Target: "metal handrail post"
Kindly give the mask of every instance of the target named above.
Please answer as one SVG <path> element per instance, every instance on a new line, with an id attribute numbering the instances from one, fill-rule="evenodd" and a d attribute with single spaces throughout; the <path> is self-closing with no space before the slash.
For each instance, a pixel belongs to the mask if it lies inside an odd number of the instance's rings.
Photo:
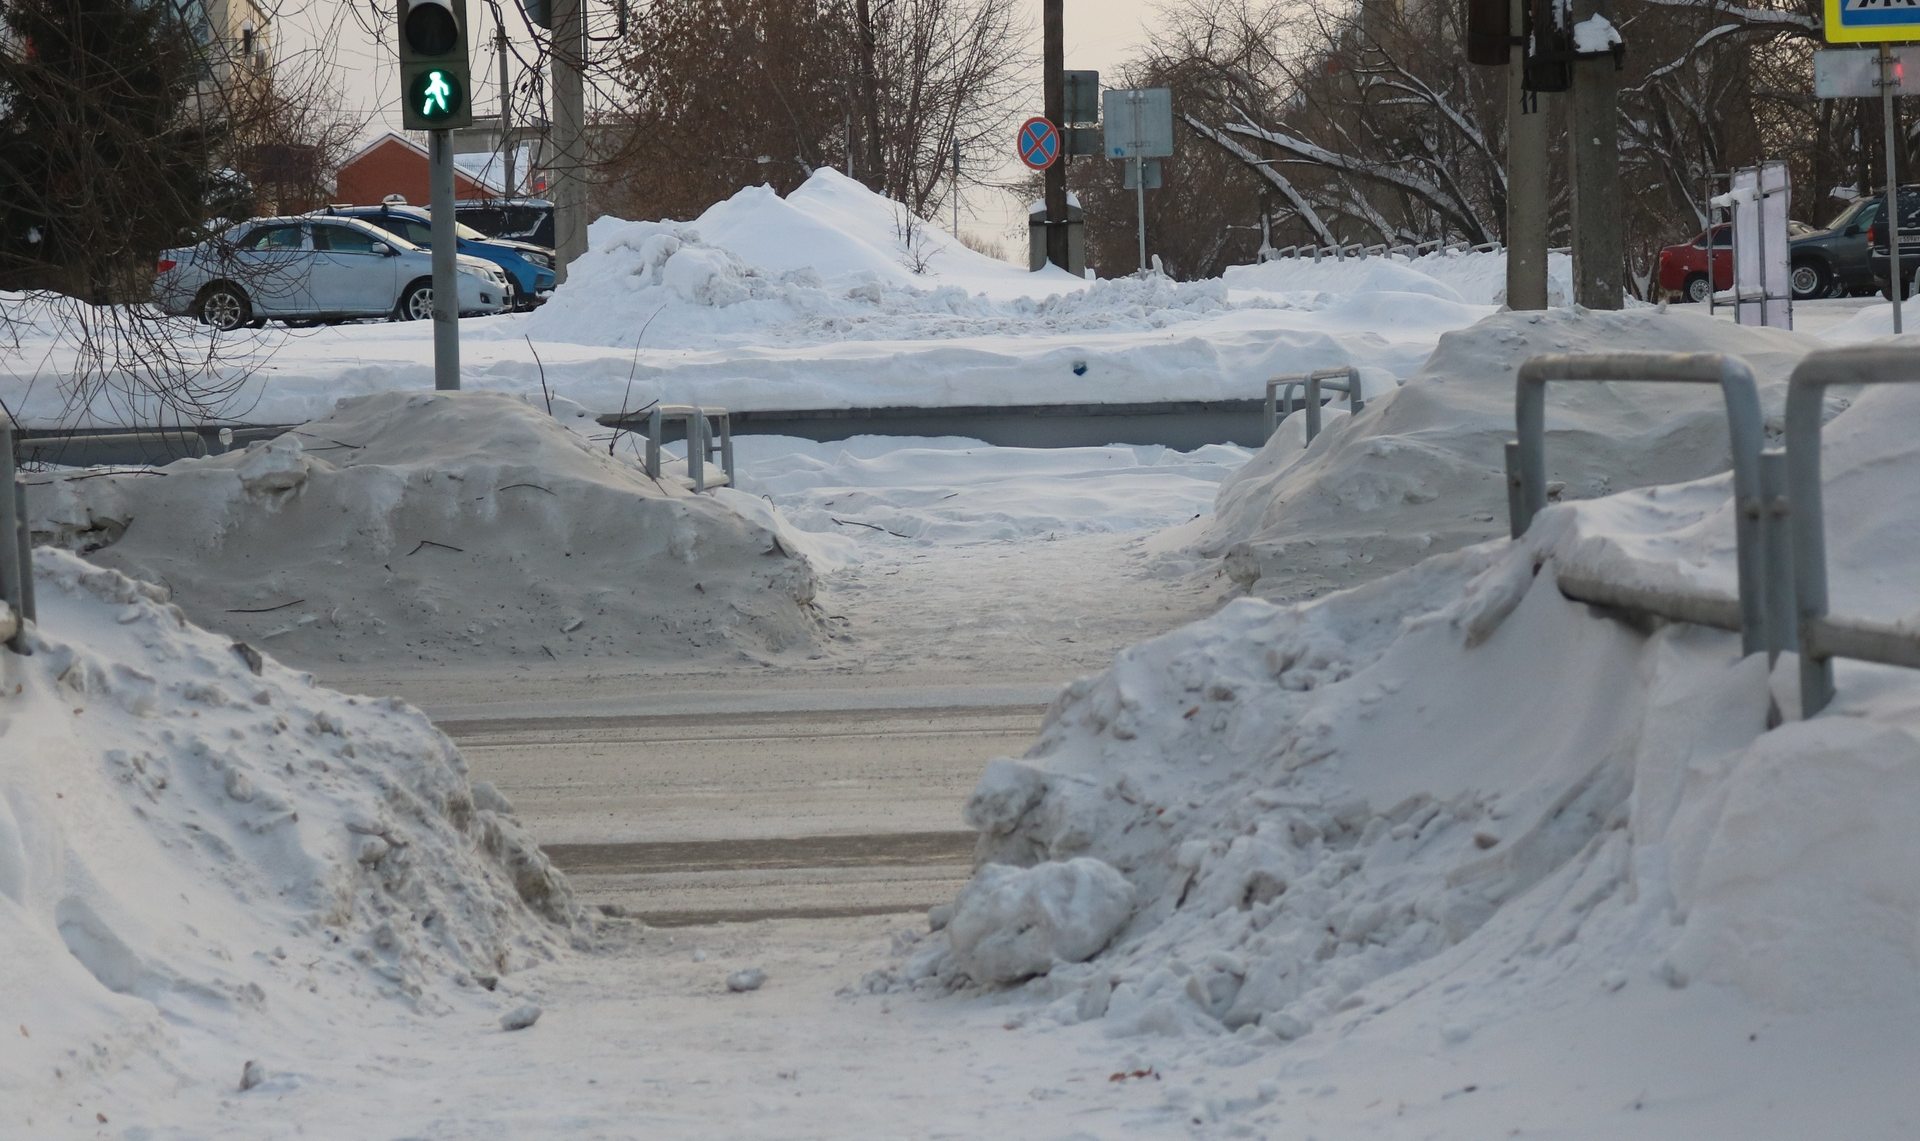
<path id="1" fill-rule="evenodd" d="M 703 409 L 695 407 L 686 416 L 686 460 L 696 495 L 705 491 L 705 464 L 709 443 L 709 432 L 706 416 Z"/>
<path id="2" fill-rule="evenodd" d="M 720 429 L 721 465 L 728 480 L 728 486 L 736 487 L 733 440 L 730 425 L 730 413 L 723 411 L 717 417 Z"/>
<path id="3" fill-rule="evenodd" d="M 18 570 L 20 581 L 21 614 L 28 621 L 37 622 L 37 604 L 33 569 L 31 519 L 27 507 L 26 485 L 16 480 L 13 487 L 16 508 L 17 530 Z"/>
<path id="4" fill-rule="evenodd" d="M 1760 459 L 1764 446 L 1763 420 L 1752 370 L 1737 358 L 1711 353 L 1624 353 L 1554 354 L 1534 357 L 1521 365 L 1516 384 L 1516 447 L 1513 453 L 1519 487 L 1509 498 L 1516 512 L 1510 519 L 1512 535 L 1524 535 L 1536 515 L 1547 506 L 1544 441 L 1545 388 L 1548 381 L 1620 381 L 1716 384 L 1722 389 L 1728 419 L 1733 471 L 1738 575 L 1744 653 L 1765 652 L 1769 643 L 1762 545 Z"/>
<path id="5" fill-rule="evenodd" d="M 16 495 L 15 428 L 10 416 L 0 411 L 0 597 L 15 616 L 16 626 L 6 645 L 16 652 L 25 652 L 26 586 L 31 577 L 31 564 L 22 560 L 24 544 L 20 542 L 21 498 Z"/>
<path id="6" fill-rule="evenodd" d="M 1769 640 L 1769 661 L 1777 660 L 1779 654 L 1795 648 L 1798 640 L 1798 627 L 1794 588 L 1788 457 L 1782 450 L 1767 450 L 1761 455 L 1760 478 L 1761 483 L 1760 524 L 1765 565 L 1764 574 Z"/>
<path id="7" fill-rule="evenodd" d="M 1825 386 L 1840 384 L 1920 383 L 1920 352 L 1883 346 L 1863 346 L 1816 352 L 1803 359 L 1790 376 L 1786 409 L 1786 438 L 1794 587 L 1800 648 L 1800 683 L 1803 717 L 1810 717 L 1826 707 L 1835 695 L 1832 657 L 1819 643 L 1830 610 L 1821 476 L 1822 410 Z"/>
<path id="8" fill-rule="evenodd" d="M 644 465 L 646 473 L 653 478 L 658 479 L 661 473 L 660 442 L 662 437 L 664 421 L 662 408 L 656 403 L 649 414 L 648 429 Z"/>

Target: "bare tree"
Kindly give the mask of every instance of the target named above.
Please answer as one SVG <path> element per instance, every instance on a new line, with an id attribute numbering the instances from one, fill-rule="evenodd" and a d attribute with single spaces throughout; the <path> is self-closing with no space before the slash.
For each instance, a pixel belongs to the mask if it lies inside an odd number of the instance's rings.
<path id="1" fill-rule="evenodd" d="M 161 317 L 144 304 L 159 250 L 202 240 L 223 223 L 254 211 L 261 147 L 304 148 L 317 159 L 302 168 L 303 191 L 317 194 L 328 156 L 359 128 L 343 114 L 321 57 L 307 57 L 277 76 L 262 66 L 263 53 L 244 53 L 239 68 L 222 39 L 198 37 L 181 8 L 133 0 L 0 0 L 0 291 L 0 354 L 31 393 L 46 385 L 58 390 L 64 420 L 77 423 L 94 414 L 198 422 L 245 412 L 230 405 L 245 372 L 226 367 L 235 342 L 214 338 L 185 321 Z"/>
<path id="2" fill-rule="evenodd" d="M 620 143 L 603 170 L 605 204 L 631 216 L 689 217 L 744 186 L 766 183 L 788 191 L 822 166 L 841 168 L 925 218 L 938 210 L 950 189 L 952 156 L 957 143 L 964 167 L 977 176 L 990 166 L 1008 119 L 1007 105 L 1024 62 L 1024 31 L 1012 0 L 653 0 L 622 43 L 623 97 L 602 128 Z"/>

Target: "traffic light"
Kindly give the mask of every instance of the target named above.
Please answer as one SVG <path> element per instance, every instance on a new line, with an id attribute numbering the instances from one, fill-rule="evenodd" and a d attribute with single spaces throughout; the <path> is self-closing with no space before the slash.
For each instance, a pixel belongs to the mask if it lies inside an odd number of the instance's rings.
<path id="1" fill-rule="evenodd" d="M 400 77 L 402 87 L 404 127 L 414 130 L 435 130 L 469 126 L 473 122 L 465 0 L 398 0 Z"/>

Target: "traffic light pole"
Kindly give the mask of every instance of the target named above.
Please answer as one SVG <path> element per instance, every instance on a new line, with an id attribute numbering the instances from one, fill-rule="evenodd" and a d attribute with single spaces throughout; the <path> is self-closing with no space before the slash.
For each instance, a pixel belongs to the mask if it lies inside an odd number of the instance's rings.
<path id="1" fill-rule="evenodd" d="M 430 130 L 430 210 L 435 386 L 437 390 L 460 390 L 459 334 L 458 327 L 457 235 L 455 229 L 455 186 L 452 142 L 450 130 Z"/>

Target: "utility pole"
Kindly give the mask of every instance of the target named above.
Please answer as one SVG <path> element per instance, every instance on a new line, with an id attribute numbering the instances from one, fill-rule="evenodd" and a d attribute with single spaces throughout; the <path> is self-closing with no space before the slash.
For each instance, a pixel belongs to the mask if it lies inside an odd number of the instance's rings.
<path id="1" fill-rule="evenodd" d="M 1568 157 L 1572 190 L 1572 238 L 1576 303 L 1591 309 L 1616 310 L 1623 307 L 1624 279 L 1624 251 L 1619 154 L 1618 79 L 1615 60 L 1607 56 L 1578 57 L 1573 64 L 1573 83 L 1568 99 Z M 1594 16 L 1606 17 L 1607 0 L 1574 0 L 1572 18 L 1575 25 Z"/>
<path id="2" fill-rule="evenodd" d="M 1507 154 L 1506 301 L 1512 310 L 1545 310 L 1549 303 L 1547 264 L 1548 248 L 1547 228 L 1549 115 L 1541 102 L 1552 97 L 1525 90 L 1526 55 L 1523 43 L 1508 48 Z M 1510 0 L 1510 35 L 1527 24 L 1527 0 Z"/>
<path id="3" fill-rule="evenodd" d="M 1044 0 L 1043 21 L 1044 47 L 1043 81 L 1044 87 L 1043 114 L 1059 133 L 1064 147 L 1064 0 Z M 1069 269 L 1069 218 L 1066 179 L 1066 163 L 1063 157 L 1044 170 L 1045 233 L 1047 260 L 1054 265 Z"/>
<path id="4" fill-rule="evenodd" d="M 554 100 L 555 186 L 554 191 L 557 280 L 565 282 L 569 265 L 587 252 L 587 234 L 585 170 L 585 121 L 583 73 L 586 55 L 585 0 L 553 0 L 554 27 L 552 57 Z"/>
<path id="5" fill-rule="evenodd" d="M 510 78 L 509 73 L 509 47 L 503 12 L 497 22 L 496 44 L 499 60 L 501 147 L 501 161 L 504 191 L 509 198 L 515 196 L 515 149 L 513 139 Z"/>

